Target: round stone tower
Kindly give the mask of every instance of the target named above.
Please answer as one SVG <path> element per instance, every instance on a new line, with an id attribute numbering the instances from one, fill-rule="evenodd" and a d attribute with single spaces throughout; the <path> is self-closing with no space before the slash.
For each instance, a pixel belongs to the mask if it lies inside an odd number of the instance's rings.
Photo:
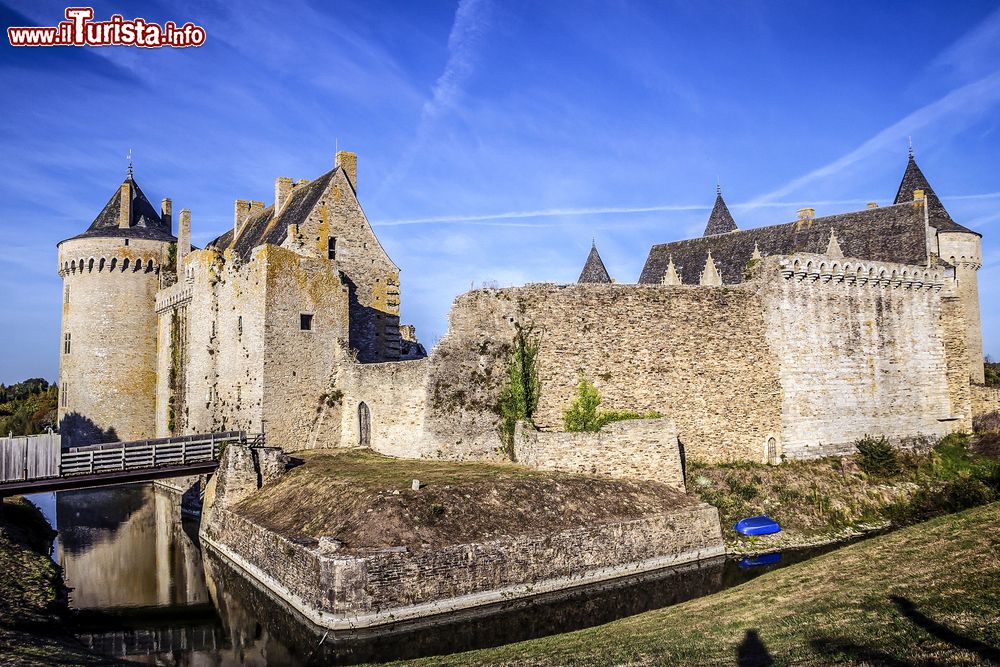
<path id="1" fill-rule="evenodd" d="M 171 231 L 171 200 L 164 199 L 159 215 L 135 182 L 130 168 L 127 177 L 85 233 L 58 243 L 58 274 L 63 278 L 62 321 L 60 341 L 59 422 L 64 444 L 79 445 L 104 441 L 145 439 L 155 437 L 156 331 L 155 296 L 160 287 L 161 268 L 167 268 L 172 245 L 176 240 Z"/>

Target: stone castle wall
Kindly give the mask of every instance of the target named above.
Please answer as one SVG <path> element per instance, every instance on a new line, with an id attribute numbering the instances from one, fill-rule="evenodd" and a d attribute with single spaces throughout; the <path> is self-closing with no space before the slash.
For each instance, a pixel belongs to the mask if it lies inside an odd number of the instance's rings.
<path id="1" fill-rule="evenodd" d="M 938 233 L 937 238 L 940 257 L 955 267 L 956 287 L 955 294 L 961 301 L 961 305 L 966 317 L 966 346 L 968 362 L 968 373 L 972 382 L 982 384 L 984 380 L 984 372 L 982 338 L 978 283 L 978 272 L 982 264 L 981 240 L 978 235 L 965 233 Z"/>
<path id="2" fill-rule="evenodd" d="M 69 239 L 59 245 L 59 272 L 63 279 L 62 320 L 60 335 L 60 395 L 59 418 L 64 442 L 75 445 L 111 439 L 130 440 L 152 437 L 155 427 L 154 413 L 156 378 L 155 297 L 160 284 L 160 270 L 166 259 L 168 244 L 164 242 L 134 239 L 100 238 Z M 70 353 L 65 353 L 66 334 L 70 336 Z"/>
<path id="3" fill-rule="evenodd" d="M 341 283 L 336 264 L 320 258 L 306 257 L 276 246 L 261 246 L 250 261 L 240 264 L 231 252 L 223 256 L 213 250 L 196 251 L 186 258 L 180 282 L 160 293 L 158 300 L 160 350 L 158 357 L 157 431 L 161 435 L 240 429 L 253 433 L 265 431 L 270 443 L 290 449 L 303 449 L 316 441 L 316 430 L 329 424 L 318 424 L 343 341 L 347 339 L 348 305 L 347 288 Z M 171 365 L 178 361 L 184 366 L 172 388 L 169 382 Z M 173 326 L 180 328 L 182 353 L 175 354 Z M 312 330 L 301 330 L 300 315 L 312 315 Z M 170 396 L 174 398 L 174 431 L 170 431 Z"/>
<path id="4" fill-rule="evenodd" d="M 802 458 L 854 452 L 853 442 L 867 434 L 884 435 L 899 443 L 940 437 L 950 432 L 953 414 L 949 394 L 945 331 L 941 325 L 943 276 L 940 270 L 931 271 L 908 266 L 811 255 L 799 255 L 781 260 L 780 274 L 775 260 L 764 266 L 767 336 L 778 363 L 781 386 L 781 448 L 786 457 Z"/>
<path id="5" fill-rule="evenodd" d="M 499 290 L 478 290 L 457 298 L 452 311 L 449 332 L 431 354 L 427 436 L 442 455 L 453 457 L 459 452 L 486 457 L 498 448 L 495 407 L 505 376 L 505 361 L 517 325 L 532 329 L 539 341 L 537 366 L 542 391 L 534 422 L 542 431 L 562 431 L 563 410 L 573 402 L 581 372 L 601 391 L 603 410 L 657 411 L 673 419 L 687 458 L 716 461 L 758 459 L 765 438 L 780 432 L 780 390 L 775 359 L 767 341 L 763 304 L 756 284 L 721 287 L 596 284 L 557 285 L 543 284 Z"/>
<path id="6" fill-rule="evenodd" d="M 1000 411 L 1000 387 L 979 385 L 972 385 L 970 389 L 971 397 L 971 413 L 973 417 L 977 417 L 988 414 L 993 412 Z"/>
<path id="7" fill-rule="evenodd" d="M 966 337 L 968 320 L 953 280 L 941 270 L 798 254 L 790 258 L 769 257 L 754 270 L 755 278 L 736 286 L 542 285 L 470 292 L 455 300 L 448 332 L 429 357 L 424 437 L 413 455 L 488 459 L 500 451 L 496 406 L 505 376 L 506 360 L 518 326 L 531 331 L 540 343 L 537 364 L 542 394 L 533 420 L 542 431 L 561 431 L 563 410 L 572 403 L 580 372 L 585 374 L 601 392 L 603 410 L 658 411 L 675 421 L 685 457 L 699 461 L 772 460 L 853 452 L 853 442 L 867 434 L 885 435 L 898 444 L 916 445 L 967 426 L 970 413 Z"/>
<path id="8" fill-rule="evenodd" d="M 583 432 L 540 432 L 520 421 L 514 437 L 514 458 L 519 463 L 539 469 L 599 475 L 622 479 L 636 479 L 660 482 L 681 490 L 685 489 L 684 475 L 675 425 L 669 418 L 616 421 L 595 433 Z"/>

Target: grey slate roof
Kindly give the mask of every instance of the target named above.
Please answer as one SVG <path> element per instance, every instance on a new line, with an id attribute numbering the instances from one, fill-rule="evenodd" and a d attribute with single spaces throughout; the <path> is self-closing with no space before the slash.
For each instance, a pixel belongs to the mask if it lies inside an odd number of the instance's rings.
<path id="1" fill-rule="evenodd" d="M 845 256 L 881 261 L 923 265 L 927 262 L 924 218 L 922 208 L 907 203 L 902 204 L 764 227 L 656 245 L 652 247 L 640 276 L 639 283 L 656 284 L 661 283 L 671 257 L 684 284 L 697 284 L 710 251 L 725 284 L 742 282 L 744 271 L 756 247 L 763 256 L 798 253 L 825 253 L 833 229 Z"/>
<path id="2" fill-rule="evenodd" d="M 130 182 L 132 198 L 130 227 L 126 228 L 119 228 L 119 213 L 121 205 L 121 188 L 120 186 L 86 231 L 67 240 L 98 237 L 132 238 L 168 241 L 176 241 L 176 237 L 172 236 L 170 222 L 163 221 L 131 175 L 122 182 Z"/>
<path id="3" fill-rule="evenodd" d="M 288 226 L 292 224 L 302 225 L 308 217 L 340 167 L 335 168 L 307 184 L 293 188 L 288 201 L 276 219 L 273 205 L 259 212 L 245 221 L 237 238 L 233 241 L 233 229 L 229 230 L 208 244 L 222 250 L 231 248 L 244 260 L 248 259 L 254 247 L 264 244 L 280 245 L 286 239 Z"/>
<path id="4" fill-rule="evenodd" d="M 716 235 L 738 230 L 738 228 L 730 212 L 721 195 L 721 191 L 717 191 L 717 197 L 706 226 L 703 236 Z"/>
<path id="5" fill-rule="evenodd" d="M 928 205 L 928 218 L 931 225 L 941 232 L 950 232 L 977 233 L 955 222 L 950 216 L 917 164 L 911 152 L 908 163 L 895 198 L 895 203 L 913 202 L 913 190 L 920 189 L 924 190 Z"/>
<path id="6" fill-rule="evenodd" d="M 611 278 L 599 254 L 595 243 L 592 247 L 577 283 L 612 283 Z"/>

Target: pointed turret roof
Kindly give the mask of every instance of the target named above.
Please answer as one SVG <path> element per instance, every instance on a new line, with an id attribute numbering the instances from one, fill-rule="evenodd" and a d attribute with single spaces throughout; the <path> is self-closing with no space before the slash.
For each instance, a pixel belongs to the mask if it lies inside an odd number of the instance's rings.
<path id="1" fill-rule="evenodd" d="M 129 183 L 131 195 L 131 215 L 128 228 L 119 227 L 119 213 L 122 202 L 122 186 L 118 187 L 107 203 L 85 232 L 72 238 L 110 237 L 137 238 L 153 240 L 173 241 L 177 239 L 172 235 L 170 221 L 163 221 L 134 179 L 131 172 L 122 183 Z"/>
<path id="2" fill-rule="evenodd" d="M 906 168 L 895 198 L 894 203 L 901 204 L 913 201 L 915 190 L 923 190 L 925 195 L 928 207 L 928 222 L 940 232 L 954 232 L 977 233 L 955 222 L 948 213 L 916 162 L 911 149 Z"/>
<path id="3" fill-rule="evenodd" d="M 594 242 L 585 264 L 578 280 L 578 283 L 611 283 L 612 280 L 601 258 Z"/>
<path id="4" fill-rule="evenodd" d="M 717 196 L 706 226 L 703 236 L 708 236 L 721 234 L 736 231 L 738 228 L 721 194 L 721 187 L 717 187 Z"/>

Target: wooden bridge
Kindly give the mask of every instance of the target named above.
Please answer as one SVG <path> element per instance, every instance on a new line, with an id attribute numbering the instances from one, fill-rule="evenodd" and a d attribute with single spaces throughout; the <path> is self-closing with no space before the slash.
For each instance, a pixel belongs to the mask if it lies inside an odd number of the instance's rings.
<path id="1" fill-rule="evenodd" d="M 151 480 L 179 476 L 204 474 L 215 470 L 223 448 L 229 442 L 247 442 L 247 434 L 242 430 L 168 438 L 99 444 L 62 449 L 60 438 L 57 434 L 0 439 L 0 497 L 33 493 L 85 488 Z M 263 446 L 263 435 L 256 435 L 251 444 Z"/>

